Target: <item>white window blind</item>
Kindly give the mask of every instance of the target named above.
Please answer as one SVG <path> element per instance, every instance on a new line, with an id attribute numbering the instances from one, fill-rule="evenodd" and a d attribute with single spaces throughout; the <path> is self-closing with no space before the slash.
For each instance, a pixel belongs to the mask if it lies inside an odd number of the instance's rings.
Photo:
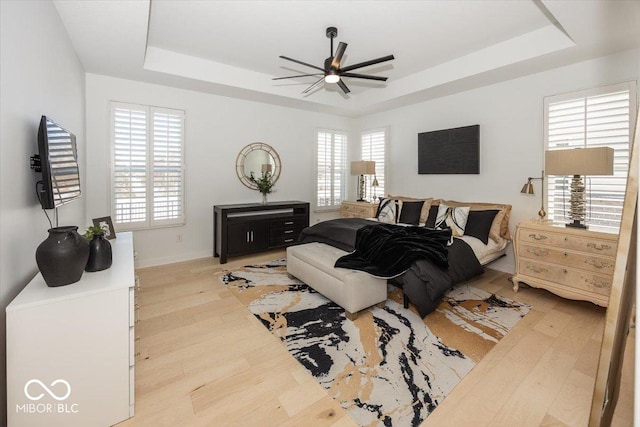
<path id="1" fill-rule="evenodd" d="M 545 149 L 549 150 L 588 147 L 610 147 L 614 149 L 614 176 L 588 176 L 586 180 L 587 216 L 587 223 L 617 233 L 620 224 L 629 164 L 631 133 L 635 119 L 636 103 L 636 92 L 635 83 L 630 82 L 620 84 L 545 98 L 544 102 L 545 126 Z M 567 221 L 570 193 L 570 177 L 548 176 L 547 187 L 547 199 L 549 219 L 557 221 Z"/>
<path id="2" fill-rule="evenodd" d="M 132 229 L 173 225 L 184 223 L 184 112 L 180 111 L 128 104 L 112 103 L 113 164 L 112 183 L 112 217 L 120 229 Z"/>
<path id="3" fill-rule="evenodd" d="M 346 168 L 347 138 L 346 134 L 332 131 L 319 130 L 317 133 L 317 197 L 316 204 L 318 208 L 332 208 L 339 207 L 345 197 L 346 187 Z"/>
<path id="4" fill-rule="evenodd" d="M 369 161 L 375 161 L 375 177 L 379 183 L 377 187 L 372 186 L 374 177 L 368 177 L 370 178 L 367 182 L 367 195 L 369 199 L 380 198 L 384 196 L 385 192 L 385 172 L 387 136 L 386 128 L 364 132 L 361 137 L 361 152 L 362 160 Z"/>

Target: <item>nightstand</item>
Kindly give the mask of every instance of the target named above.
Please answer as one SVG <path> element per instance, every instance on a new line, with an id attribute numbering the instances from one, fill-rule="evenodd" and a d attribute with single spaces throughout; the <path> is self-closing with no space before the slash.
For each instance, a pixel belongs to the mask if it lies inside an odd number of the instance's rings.
<path id="1" fill-rule="evenodd" d="M 341 205 L 340 212 L 340 216 L 344 218 L 371 218 L 375 217 L 378 205 L 377 203 L 362 202 L 352 201 L 343 201 Z"/>
<path id="2" fill-rule="evenodd" d="M 601 232 L 555 225 L 533 221 L 521 222 L 517 227 L 514 242 L 516 273 L 513 277 L 514 291 L 518 290 L 520 281 L 534 287 L 546 289 L 560 296 L 571 299 L 588 301 L 607 308 L 613 277 L 618 235 Z"/>

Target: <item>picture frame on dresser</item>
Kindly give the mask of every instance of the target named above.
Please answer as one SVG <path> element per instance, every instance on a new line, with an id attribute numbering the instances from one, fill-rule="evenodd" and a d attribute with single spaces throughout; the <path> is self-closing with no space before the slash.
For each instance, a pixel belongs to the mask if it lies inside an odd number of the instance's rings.
<path id="1" fill-rule="evenodd" d="M 116 238 L 116 231 L 110 216 L 96 218 L 92 219 L 93 225 L 101 228 L 104 232 L 104 237 L 110 240 Z"/>

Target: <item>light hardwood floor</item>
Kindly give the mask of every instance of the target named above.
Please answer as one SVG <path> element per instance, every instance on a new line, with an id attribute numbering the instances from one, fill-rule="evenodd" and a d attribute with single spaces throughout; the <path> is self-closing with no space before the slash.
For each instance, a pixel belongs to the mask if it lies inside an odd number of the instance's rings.
<path id="1" fill-rule="evenodd" d="M 141 282 L 138 298 L 141 320 L 137 327 L 140 355 L 136 361 L 136 416 L 118 426 L 356 426 L 355 422 L 289 354 L 279 340 L 269 333 L 217 279 L 219 271 L 241 265 L 284 257 L 282 250 L 256 256 L 234 259 L 222 266 L 213 258 L 138 270 Z M 489 269 L 473 285 L 491 292 L 531 304 L 534 308 L 478 364 L 424 422 L 421 426 L 586 426 L 589 412 L 604 322 L 605 310 L 590 303 L 565 300 L 543 290 L 524 287 L 515 294 L 506 274 Z M 635 329 L 631 329 L 628 342 L 623 371 L 623 384 L 613 426 L 633 426 L 633 353 Z"/>

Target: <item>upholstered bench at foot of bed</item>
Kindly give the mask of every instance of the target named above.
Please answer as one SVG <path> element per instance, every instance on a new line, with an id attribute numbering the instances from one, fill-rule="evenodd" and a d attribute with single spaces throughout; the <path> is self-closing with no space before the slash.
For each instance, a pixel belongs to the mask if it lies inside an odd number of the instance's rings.
<path id="1" fill-rule="evenodd" d="M 321 294 L 345 309 L 346 316 L 352 320 L 356 318 L 359 311 L 374 305 L 384 306 L 387 296 L 387 280 L 375 277 L 363 272 L 359 271 L 334 267 L 336 260 L 347 253 L 341 250 L 325 244 L 316 242 L 287 247 L 287 273 L 299 279 Z"/>

